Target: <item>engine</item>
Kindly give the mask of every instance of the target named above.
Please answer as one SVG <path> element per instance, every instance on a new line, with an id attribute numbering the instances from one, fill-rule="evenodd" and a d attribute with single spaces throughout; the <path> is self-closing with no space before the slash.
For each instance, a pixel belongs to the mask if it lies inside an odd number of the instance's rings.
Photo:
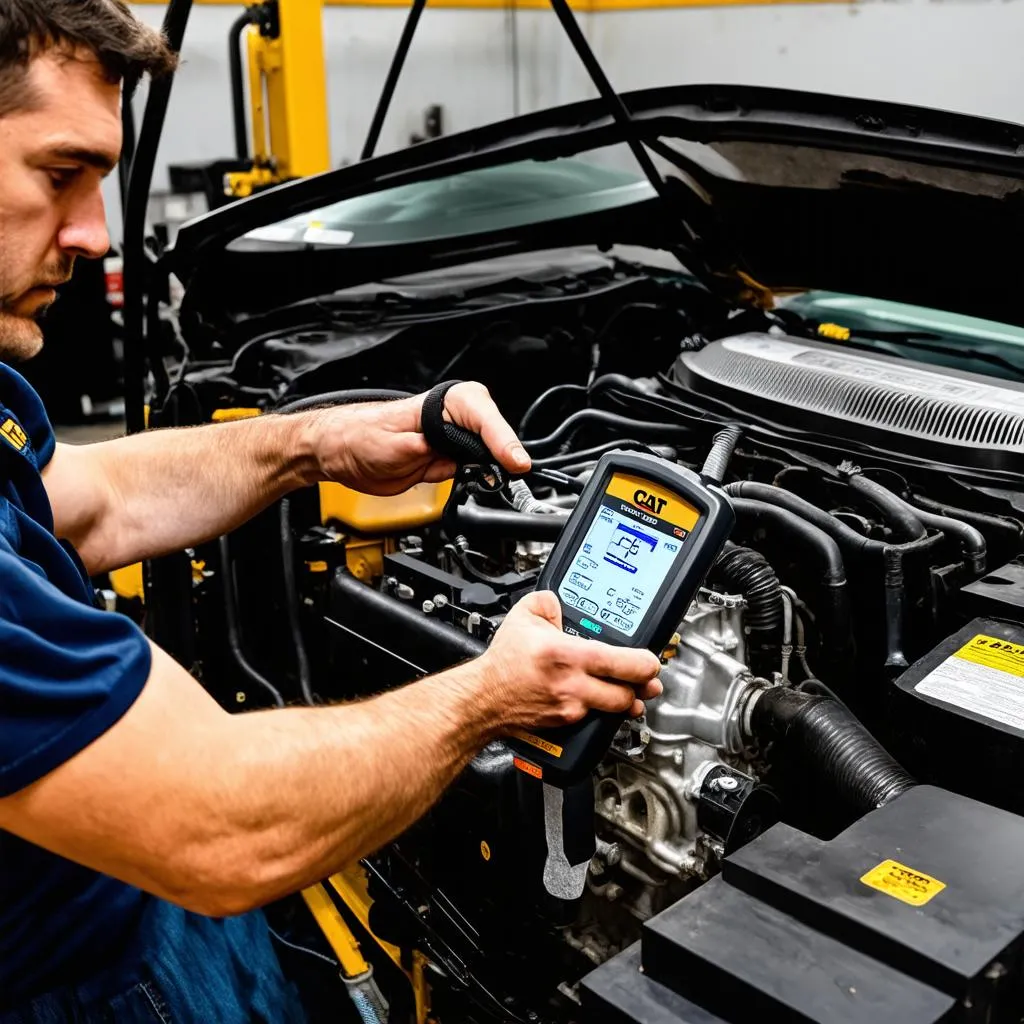
<path id="1" fill-rule="evenodd" d="M 453 501 L 446 486 L 421 485 L 398 500 L 370 499 L 328 484 L 208 551 L 193 552 L 192 599 L 203 625 L 188 658 L 210 679 L 234 680 L 216 694 L 227 706 L 264 702 L 254 664 L 269 665 L 299 699 L 340 700 L 403 684 L 481 653 L 513 603 L 530 590 L 601 452 L 616 448 L 646 451 L 697 469 L 723 423 L 743 429 L 724 483 L 738 516 L 734 534 L 662 655 L 663 694 L 622 727 L 592 779 L 566 793 L 563 817 L 576 860 L 589 861 L 580 898 L 555 898 L 542 884 L 546 848 L 544 787 L 516 769 L 508 746 L 489 745 L 421 822 L 365 863 L 368 930 L 379 940 L 415 954 L 433 989 L 432 1011 L 438 1020 L 562 1022 L 611 1019 L 587 1010 L 593 968 L 621 962 L 655 923 L 718 884 L 722 865 L 784 826 L 827 842 L 919 780 L 1022 812 L 1017 786 L 992 784 L 1024 764 L 1024 709 L 993 711 L 968 683 L 942 682 L 942 661 L 978 634 L 1013 645 L 1006 621 L 1023 619 L 1024 486 L 1021 482 L 1020 384 L 825 343 L 770 314 L 758 314 L 742 333 L 694 331 L 676 342 L 676 361 L 646 376 L 631 375 L 629 346 L 619 337 L 596 357 L 589 377 L 534 393 L 519 426 L 535 464 L 526 489 L 511 498 L 475 492 Z M 238 553 L 269 550 L 287 538 L 279 586 L 268 586 L 277 570 Z M 960 769 L 964 758 L 940 757 L 936 744 L 970 754 L 970 779 Z M 228 662 L 217 641 L 228 633 Z"/>

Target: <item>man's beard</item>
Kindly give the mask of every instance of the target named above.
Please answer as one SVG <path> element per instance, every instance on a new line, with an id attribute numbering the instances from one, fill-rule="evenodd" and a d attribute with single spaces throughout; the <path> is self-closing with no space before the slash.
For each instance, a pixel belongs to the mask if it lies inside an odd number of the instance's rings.
<path id="1" fill-rule="evenodd" d="M 54 303 L 50 302 L 36 308 L 31 315 L 18 314 L 13 311 L 19 297 L 0 294 L 0 361 L 11 362 L 23 362 L 38 354 L 43 344 L 43 335 L 40 322 Z M 40 275 L 42 286 L 54 286 L 65 282 L 70 277 L 74 261 L 72 257 L 62 257 L 58 263 L 45 267 Z"/>

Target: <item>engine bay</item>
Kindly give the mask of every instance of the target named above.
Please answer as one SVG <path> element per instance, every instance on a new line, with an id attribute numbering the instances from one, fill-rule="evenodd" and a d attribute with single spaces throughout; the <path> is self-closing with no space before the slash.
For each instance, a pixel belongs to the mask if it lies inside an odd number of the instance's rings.
<path id="1" fill-rule="evenodd" d="M 449 501 L 451 485 L 421 485 L 394 499 L 371 498 L 332 484 L 296 494 L 227 538 L 154 566 L 154 585 L 183 598 L 175 615 L 152 608 L 154 636 L 195 672 L 224 706 L 239 711 L 272 704 L 360 699 L 478 655 L 515 601 L 531 590 L 599 457 L 609 450 L 648 452 L 697 472 L 723 425 L 741 429 L 723 484 L 737 515 L 733 534 L 662 655 L 664 693 L 621 728 L 593 777 L 564 794 L 578 859 L 589 861 L 582 897 L 560 901 L 540 885 L 545 849 L 543 785 L 517 768 L 507 743 L 493 742 L 417 825 L 364 863 L 368 933 L 399 951 L 429 982 L 433 1018 L 449 1021 L 750 1020 L 758 1007 L 776 1020 L 1018 1020 L 1018 960 L 986 951 L 948 983 L 910 956 L 914 934 L 884 942 L 885 912 L 868 940 L 824 924 L 819 900 L 783 908 L 831 956 L 879 960 L 891 974 L 850 984 L 904 1009 L 879 1016 L 868 999 L 842 1011 L 822 1010 L 723 965 L 724 948 L 785 963 L 795 955 L 771 930 L 766 892 L 789 891 L 756 857 L 824 865 L 884 820 L 928 901 L 936 873 L 913 861 L 927 850 L 908 823 L 946 821 L 955 830 L 1019 827 L 1024 739 L 1024 374 L 989 375 L 905 352 L 878 349 L 873 338 L 785 311 L 729 308 L 684 277 L 614 256 L 586 253 L 466 277 L 455 290 L 422 280 L 341 293 L 237 322 L 203 358 L 185 365 L 156 418 L 165 425 L 271 413 L 302 397 L 368 387 L 418 392 L 452 376 L 486 383 L 535 462 L 524 491 Z M 680 920 L 711 922 L 733 905 L 733 935 L 714 953 L 672 930 Z M 1005 947 L 1019 949 L 1024 927 L 1024 883 L 1005 889 Z M 639 1004 L 649 997 L 676 1016 L 643 1016 Z M 666 988 L 662 1000 L 635 988 L 644 976 Z M 728 992 L 747 992 L 742 1011 Z"/>

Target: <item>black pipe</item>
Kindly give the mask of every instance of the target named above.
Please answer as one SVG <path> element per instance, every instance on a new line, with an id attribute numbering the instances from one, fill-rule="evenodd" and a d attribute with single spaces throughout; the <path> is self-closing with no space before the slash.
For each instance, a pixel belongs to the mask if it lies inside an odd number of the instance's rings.
<path id="1" fill-rule="evenodd" d="M 773 634 L 780 630 L 783 622 L 783 600 L 780 582 L 772 566 L 759 551 L 729 543 L 712 568 L 709 579 L 716 580 L 740 593 L 747 601 L 745 623 L 752 633 Z"/>
<path id="2" fill-rule="evenodd" d="M 825 586 L 834 589 L 845 588 L 846 582 L 845 566 L 839 546 L 825 531 L 784 508 L 761 501 L 739 497 L 732 497 L 731 502 L 739 518 L 767 521 L 774 527 L 798 539 L 804 547 L 812 552 L 821 567 Z"/>
<path id="3" fill-rule="evenodd" d="M 753 499 L 772 504 L 789 511 L 810 523 L 830 536 L 838 543 L 848 557 L 857 558 L 866 553 L 882 555 L 886 546 L 885 542 L 865 537 L 844 523 L 805 499 L 780 487 L 753 481 L 740 481 L 725 485 L 724 489 L 729 496 Z"/>
<path id="4" fill-rule="evenodd" d="M 553 432 L 545 437 L 523 441 L 524 446 L 531 454 L 541 456 L 548 450 L 555 448 L 583 426 L 592 422 L 633 434 L 643 434 L 654 440 L 677 440 L 684 436 L 692 435 L 690 428 L 681 425 L 653 423 L 633 419 L 603 410 L 587 408 L 571 415 Z"/>
<path id="5" fill-rule="evenodd" d="M 910 499 L 912 506 L 966 522 L 981 530 L 985 530 L 1003 534 L 1007 544 L 1018 543 L 1024 535 L 1020 522 L 1009 517 L 955 507 L 926 497 L 913 492 Z"/>
<path id="6" fill-rule="evenodd" d="M 472 501 L 468 501 L 453 510 L 452 514 L 455 530 L 459 533 L 490 538 L 555 542 L 568 519 L 570 509 L 563 514 L 520 513 L 506 510 L 485 508 Z"/>
<path id="7" fill-rule="evenodd" d="M 151 82 L 135 155 L 132 163 L 125 211 L 123 247 L 124 269 L 124 373 L 126 426 L 129 433 L 141 432 L 145 427 L 145 384 L 147 356 L 144 328 L 144 293 L 148 285 L 145 245 L 146 217 L 155 162 L 175 75 L 166 75 Z M 171 0 L 163 22 L 163 32 L 170 49 L 176 53 L 180 51 L 193 0 Z"/>
<path id="8" fill-rule="evenodd" d="M 860 468 L 849 464 L 843 464 L 839 468 L 849 487 L 879 509 L 900 540 L 918 540 L 924 538 L 927 534 L 924 524 L 914 510 L 889 489 L 865 476 Z"/>
<path id="9" fill-rule="evenodd" d="M 221 571 L 228 645 L 235 662 L 244 675 L 268 694 L 276 706 L 285 707 L 285 701 L 279 690 L 250 663 L 243 648 L 238 618 L 237 591 L 228 537 L 223 534 L 218 541 L 221 564 Z"/>
<path id="10" fill-rule="evenodd" d="M 362 583 L 345 571 L 338 571 L 331 584 L 331 616 L 366 639 L 411 661 L 424 672 L 441 671 L 463 661 L 480 656 L 487 644 L 463 631 L 422 613 L 418 604 L 407 603 Z"/>
<path id="11" fill-rule="evenodd" d="M 520 436 L 525 436 L 531 421 L 537 414 L 541 407 L 555 395 L 560 394 L 581 393 L 586 394 L 588 389 L 585 385 L 570 384 L 556 385 L 549 388 L 536 398 L 526 410 L 520 420 L 518 432 Z"/>
<path id="12" fill-rule="evenodd" d="M 648 444 L 640 441 L 626 438 L 614 440 L 588 449 L 563 453 L 556 455 L 532 459 L 532 463 L 535 468 L 559 469 L 565 466 L 596 459 L 605 453 L 618 448 L 636 450 L 671 458 L 674 450 L 663 447 L 660 451 Z"/>
<path id="13" fill-rule="evenodd" d="M 972 525 L 952 517 L 919 507 L 909 502 L 905 502 L 926 527 L 957 537 L 962 554 L 971 571 L 979 576 L 985 573 L 987 560 L 987 543 L 983 534 Z"/>
<path id="14" fill-rule="evenodd" d="M 395 89 L 416 31 L 417 26 L 426 4 L 426 0 L 413 0 L 400 40 L 387 75 L 383 89 L 377 105 L 360 159 L 366 160 L 373 157 L 385 119 L 394 95 Z"/>
<path id="15" fill-rule="evenodd" d="M 779 487 L 751 481 L 731 483 L 725 487 L 726 493 L 733 497 L 756 499 L 785 509 L 799 516 L 831 536 L 842 548 L 846 557 L 856 559 L 866 554 L 882 558 L 884 570 L 886 640 L 886 666 L 900 670 L 908 665 L 903 649 L 904 619 L 906 609 L 903 567 L 905 555 L 929 549 L 936 546 L 943 536 L 938 533 L 901 544 L 892 544 L 862 536 L 844 523 L 801 497 Z"/>
<path id="16" fill-rule="evenodd" d="M 757 698 L 750 716 L 750 739 L 764 743 L 774 740 L 788 748 L 795 744 L 811 770 L 827 779 L 846 802 L 863 814 L 885 805 L 915 786 L 916 782 L 844 706 L 829 698 L 778 687 L 763 691 Z"/>
<path id="17" fill-rule="evenodd" d="M 280 501 L 279 512 L 279 532 L 281 548 L 285 601 L 289 628 L 295 654 L 297 675 L 302 695 L 306 704 L 311 706 L 315 704 L 309 660 L 302 631 L 300 597 L 296 578 L 294 542 L 290 517 L 291 503 L 287 497 Z"/>
<path id="18" fill-rule="evenodd" d="M 287 414 L 351 404 L 389 401 L 412 397 L 411 393 L 402 391 L 385 389 L 348 389 L 324 393 L 290 401 L 274 410 L 277 414 Z"/>
<path id="19" fill-rule="evenodd" d="M 245 87 L 243 65 L 241 55 L 241 42 L 244 31 L 253 21 L 252 9 L 246 8 L 230 26 L 228 36 L 228 50 L 233 124 L 236 155 L 239 161 L 248 161 L 249 155 L 248 127 L 246 121 Z"/>
<path id="20" fill-rule="evenodd" d="M 731 501 L 738 519 L 766 523 L 773 529 L 786 534 L 795 539 L 803 551 L 811 553 L 821 569 L 823 586 L 819 603 L 822 608 L 823 653 L 827 653 L 834 674 L 849 680 L 855 655 L 855 647 L 846 575 L 842 554 L 835 540 L 822 530 L 786 509 L 768 503 L 734 496 Z"/>

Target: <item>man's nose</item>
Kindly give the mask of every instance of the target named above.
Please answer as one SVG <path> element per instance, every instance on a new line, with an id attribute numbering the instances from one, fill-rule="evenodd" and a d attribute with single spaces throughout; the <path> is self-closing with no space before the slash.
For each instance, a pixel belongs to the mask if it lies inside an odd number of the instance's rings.
<path id="1" fill-rule="evenodd" d="M 70 207 L 58 235 L 58 245 L 66 253 L 72 256 L 82 256 L 86 258 L 100 258 L 106 255 L 110 247 L 109 233 L 107 228 L 103 198 L 101 188 L 97 187 Z"/>

